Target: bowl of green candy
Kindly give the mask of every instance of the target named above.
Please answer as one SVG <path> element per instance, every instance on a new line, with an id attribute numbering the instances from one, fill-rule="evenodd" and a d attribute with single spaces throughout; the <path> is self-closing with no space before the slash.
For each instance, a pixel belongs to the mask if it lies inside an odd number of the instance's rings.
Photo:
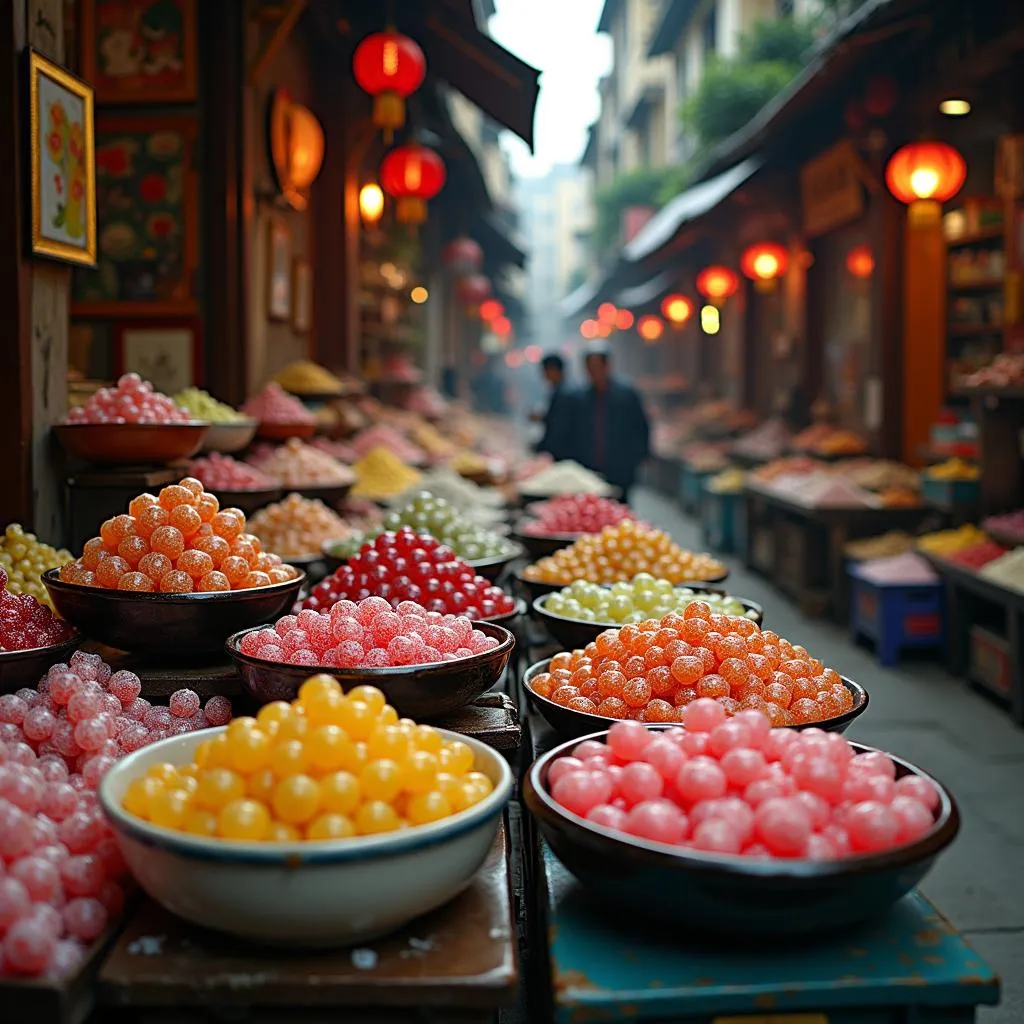
<path id="1" fill-rule="evenodd" d="M 174 396 L 174 401 L 192 414 L 194 418 L 206 421 L 211 424 L 203 438 L 202 451 L 230 454 L 245 448 L 253 439 L 259 422 L 239 412 L 232 407 L 219 401 L 202 389 L 190 385 Z"/>

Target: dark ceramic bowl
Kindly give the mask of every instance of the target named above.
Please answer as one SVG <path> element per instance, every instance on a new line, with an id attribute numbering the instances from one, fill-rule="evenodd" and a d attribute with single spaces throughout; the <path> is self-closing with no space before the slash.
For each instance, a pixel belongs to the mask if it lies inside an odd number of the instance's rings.
<path id="1" fill-rule="evenodd" d="M 284 494 L 280 487 L 274 486 L 268 488 L 227 491 L 215 488 L 212 492 L 218 499 L 222 508 L 234 507 L 240 509 L 247 517 L 269 504 L 279 500 Z"/>
<path id="2" fill-rule="evenodd" d="M 192 421 L 181 423 L 157 424 L 153 423 L 97 424 L 58 424 L 53 428 L 62 446 L 69 455 L 89 463 L 104 464 L 146 464 L 161 465 L 190 457 L 199 451 L 210 424 L 204 421 Z"/>
<path id="3" fill-rule="evenodd" d="M 457 661 L 417 666 L 342 669 L 331 667 L 298 666 L 267 661 L 242 653 L 239 646 L 244 635 L 252 630 L 244 630 L 229 637 L 224 647 L 236 664 L 246 691 L 261 705 L 277 700 L 292 701 L 303 682 L 312 675 L 326 673 L 337 679 L 346 691 L 358 685 L 366 684 L 378 687 L 401 716 L 419 719 L 437 719 L 458 710 L 491 688 L 504 672 L 516 641 L 509 630 L 488 622 L 474 622 L 474 627 L 499 640 L 499 646 L 488 652 Z"/>
<path id="4" fill-rule="evenodd" d="M 521 546 L 517 544 L 512 547 L 508 553 L 500 556 L 466 561 L 478 574 L 491 581 L 497 580 L 511 563 L 523 556 L 524 552 Z"/>
<path id="5" fill-rule="evenodd" d="M 532 580 L 526 578 L 521 570 L 513 573 L 514 578 L 523 589 L 525 589 L 531 602 L 542 596 L 563 588 L 568 584 L 560 583 L 551 583 Z"/>
<path id="6" fill-rule="evenodd" d="M 227 422 L 212 422 L 203 439 L 202 448 L 203 452 L 215 452 L 225 454 L 232 454 L 245 448 L 252 440 L 255 435 L 258 425 L 258 421 L 252 417 L 247 419 Z"/>
<path id="7" fill-rule="evenodd" d="M 566 738 L 580 737 L 599 729 L 608 729 L 610 720 L 606 717 L 573 710 L 562 706 L 536 693 L 532 688 L 531 682 L 538 675 L 547 671 L 551 658 L 536 663 L 528 668 L 523 677 L 524 688 L 529 706 L 544 719 L 559 736 Z M 867 709 L 869 697 L 865 688 L 855 681 L 842 677 L 843 685 L 853 694 L 854 704 L 849 711 L 833 718 L 808 724 L 788 727 L 801 731 L 808 728 L 818 728 L 829 732 L 844 733 L 853 721 Z"/>
<path id="8" fill-rule="evenodd" d="M 520 616 L 526 613 L 527 607 L 526 602 L 520 598 L 515 598 L 516 604 L 514 611 L 502 615 L 492 617 L 482 621 L 502 626 L 507 629 L 512 630 L 514 625 Z"/>
<path id="9" fill-rule="evenodd" d="M 292 438 L 307 439 L 312 437 L 316 432 L 318 426 L 316 422 L 288 423 L 283 423 L 267 421 L 260 421 L 256 432 L 258 437 L 267 440 L 285 441 Z"/>
<path id="10" fill-rule="evenodd" d="M 62 662 L 67 662 L 69 657 L 80 645 L 84 639 L 82 633 L 76 632 L 67 640 L 50 646 L 16 651 L 8 651 L 0 652 L 0 694 L 13 692 L 22 687 L 34 687 L 52 665 Z"/>
<path id="11" fill-rule="evenodd" d="M 286 493 L 295 492 L 308 499 L 317 499 L 327 503 L 340 502 L 346 497 L 354 484 L 354 480 L 343 484 L 298 486 L 285 488 Z"/>
<path id="12" fill-rule="evenodd" d="M 88 637 L 115 648 L 134 653 L 188 658 L 220 651 L 226 637 L 242 629 L 268 622 L 291 609 L 306 578 L 302 572 L 293 580 L 264 587 L 226 592 L 209 592 L 185 594 L 135 593 L 61 582 L 56 568 L 43 574 L 42 579 L 59 614 Z"/>
<path id="13" fill-rule="evenodd" d="M 533 601 L 531 606 L 534 617 L 543 624 L 554 640 L 567 649 L 583 648 L 606 629 L 620 628 L 621 624 L 608 622 L 591 622 L 572 619 L 552 613 L 545 608 L 549 594 L 544 594 Z M 763 621 L 763 608 L 759 604 L 745 599 L 737 598 L 746 611 L 755 613 L 751 620 L 760 626 Z M 699 588 L 690 588 L 699 593 L 712 593 Z"/>
<path id="14" fill-rule="evenodd" d="M 548 752 L 531 765 L 523 781 L 524 800 L 555 855 L 599 902 L 633 916 L 638 913 L 696 931 L 770 938 L 813 934 L 841 929 L 878 916 L 918 884 L 960 829 L 957 805 L 944 787 L 914 765 L 894 757 L 898 776 L 917 775 L 932 780 L 941 797 L 933 829 L 914 843 L 878 854 L 860 855 L 833 861 L 761 859 L 699 853 L 625 835 L 588 822 L 557 805 L 548 792 L 548 772 L 555 759 L 570 752 L 579 741 L 574 739 Z M 607 731 L 586 737 L 604 742 Z M 858 753 L 873 749 L 852 743 Z"/>
<path id="15" fill-rule="evenodd" d="M 574 543 L 583 534 L 577 533 L 551 534 L 532 534 L 525 531 L 526 521 L 521 521 L 513 527 L 512 536 L 525 550 L 533 561 L 553 554 L 557 551 Z"/>

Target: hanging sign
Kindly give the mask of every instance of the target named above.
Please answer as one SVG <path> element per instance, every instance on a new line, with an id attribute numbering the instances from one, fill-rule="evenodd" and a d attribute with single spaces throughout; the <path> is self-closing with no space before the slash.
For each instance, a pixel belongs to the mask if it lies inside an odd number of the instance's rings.
<path id="1" fill-rule="evenodd" d="M 801 193 L 805 232 L 812 236 L 824 233 L 860 217 L 864 211 L 864 196 L 860 172 L 861 160 L 852 141 L 845 139 L 803 166 L 800 173 Z"/>

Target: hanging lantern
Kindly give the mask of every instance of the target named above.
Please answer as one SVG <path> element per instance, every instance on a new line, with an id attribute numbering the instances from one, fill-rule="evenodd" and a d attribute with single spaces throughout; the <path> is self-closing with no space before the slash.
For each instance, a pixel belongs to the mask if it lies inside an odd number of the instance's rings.
<path id="1" fill-rule="evenodd" d="M 614 324 L 616 316 L 617 310 L 614 304 L 610 302 L 605 302 L 599 305 L 597 312 L 597 318 L 599 323 L 604 324 Z"/>
<path id="2" fill-rule="evenodd" d="M 585 319 L 580 326 L 580 333 L 583 338 L 589 340 L 596 338 L 598 333 L 598 322 L 593 319 Z"/>
<path id="3" fill-rule="evenodd" d="M 474 274 L 460 279 L 457 286 L 457 294 L 460 301 L 470 313 L 478 311 L 484 301 L 490 297 L 492 289 L 491 282 L 485 275 Z"/>
<path id="4" fill-rule="evenodd" d="M 455 274 L 461 276 L 474 273 L 482 267 L 484 255 L 481 246 L 471 238 L 464 236 L 460 236 L 449 242 L 441 251 L 441 257 L 443 264 Z"/>
<path id="5" fill-rule="evenodd" d="M 500 338 L 507 338 L 511 333 L 511 323 L 507 317 L 503 316 L 497 316 L 491 323 L 491 331 Z"/>
<path id="6" fill-rule="evenodd" d="M 637 331 L 646 343 L 653 343 L 660 339 L 664 331 L 664 322 L 657 316 L 648 314 L 639 318 L 637 322 Z"/>
<path id="7" fill-rule="evenodd" d="M 730 268 L 719 265 L 713 265 L 702 270 L 696 279 L 697 290 L 705 297 L 713 302 L 723 301 L 735 293 L 739 284 L 738 275 Z"/>
<path id="8" fill-rule="evenodd" d="M 943 142 L 917 142 L 903 146 L 894 153 L 886 166 L 885 177 L 886 184 L 893 196 L 908 205 L 908 215 L 913 223 L 935 223 L 941 212 L 941 205 L 957 194 L 965 181 L 967 168 L 963 157 L 955 148 Z"/>
<path id="9" fill-rule="evenodd" d="M 633 326 L 634 322 L 634 317 L 631 311 L 621 308 L 616 311 L 614 326 L 619 330 L 623 331 L 627 330 Z"/>
<path id="10" fill-rule="evenodd" d="M 688 298 L 678 293 L 671 293 L 662 300 L 661 307 L 661 312 L 664 318 L 674 325 L 681 326 L 689 320 L 694 310 L 694 303 Z"/>
<path id="11" fill-rule="evenodd" d="M 417 144 L 395 147 L 385 155 L 380 168 L 380 182 L 382 189 L 397 200 L 396 215 L 399 223 L 418 224 L 426 220 L 426 203 L 440 192 L 446 180 L 446 169 L 441 157 L 432 150 Z"/>
<path id="12" fill-rule="evenodd" d="M 741 256 L 741 270 L 761 290 L 769 290 L 774 286 L 774 282 L 786 272 L 789 260 L 788 252 L 783 246 L 773 243 L 760 243 L 748 247 Z"/>
<path id="13" fill-rule="evenodd" d="M 852 276 L 864 280 L 869 279 L 872 275 L 875 263 L 871 249 L 868 245 L 862 244 L 851 249 L 847 255 L 846 262 L 847 269 Z"/>
<path id="14" fill-rule="evenodd" d="M 384 206 L 384 196 L 380 186 L 375 183 L 366 183 L 359 191 L 359 203 L 360 213 L 364 223 L 371 225 L 375 224 L 382 218 Z"/>
<path id="15" fill-rule="evenodd" d="M 479 310 L 480 317 L 484 322 L 491 323 L 504 314 L 504 308 L 502 303 L 496 299 L 490 298 L 480 303 Z"/>
<path id="16" fill-rule="evenodd" d="M 287 90 L 277 89 L 271 98 L 269 114 L 269 138 L 270 156 L 274 174 L 283 197 L 296 209 L 306 209 L 308 190 L 320 171 L 324 154 L 324 133 L 321 124 L 309 109 L 293 101 Z"/>
<path id="17" fill-rule="evenodd" d="M 419 88 L 425 78 L 426 64 L 423 52 L 415 41 L 392 30 L 370 34 L 360 42 L 353 55 L 353 74 L 360 87 L 374 98 L 372 122 L 384 131 L 385 141 L 390 142 L 395 129 L 402 127 L 405 121 L 405 99 Z"/>

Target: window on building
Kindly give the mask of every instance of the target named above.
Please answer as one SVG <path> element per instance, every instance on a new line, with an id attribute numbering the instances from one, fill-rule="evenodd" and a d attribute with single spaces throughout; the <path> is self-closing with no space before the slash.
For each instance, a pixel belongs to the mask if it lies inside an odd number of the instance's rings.
<path id="1" fill-rule="evenodd" d="M 718 25 L 717 24 L 717 6 L 712 6 L 706 17 L 702 26 L 702 47 L 704 55 L 707 56 L 716 52 L 717 46 Z"/>

